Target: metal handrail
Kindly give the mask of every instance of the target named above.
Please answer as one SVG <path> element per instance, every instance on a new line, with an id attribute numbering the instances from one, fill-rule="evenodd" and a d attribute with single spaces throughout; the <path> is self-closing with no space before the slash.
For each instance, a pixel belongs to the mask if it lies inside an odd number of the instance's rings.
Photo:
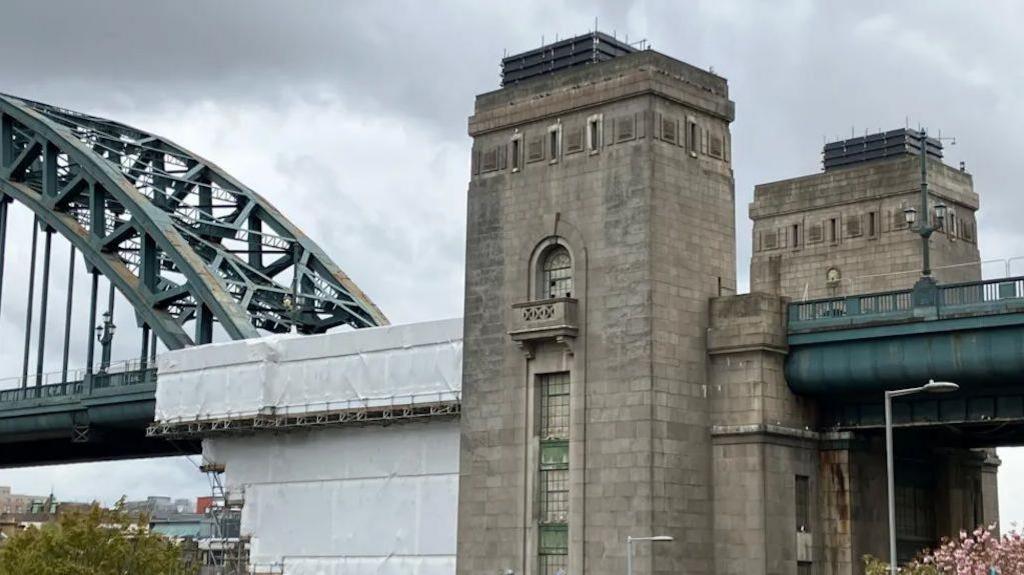
<path id="1" fill-rule="evenodd" d="M 62 381 L 63 372 L 50 372 L 39 375 L 33 374 L 25 378 L 17 377 L 0 380 L 0 403 L 58 397 L 69 397 L 83 395 L 94 389 L 135 386 L 155 381 L 156 366 L 150 362 L 135 359 L 115 363 L 102 372 L 97 371 L 90 374 L 86 369 L 80 369 L 68 372 L 66 381 Z M 50 383 L 51 378 L 58 381 Z"/>
<path id="2" fill-rule="evenodd" d="M 791 326 L 807 322 L 826 321 L 841 318 L 880 316 L 913 311 L 912 289 L 898 290 L 794 302 L 789 304 L 789 322 Z M 938 285 L 937 309 L 954 308 L 1019 300 L 1024 300 L 1024 276 Z"/>
<path id="3" fill-rule="evenodd" d="M 1006 300 L 1024 298 L 1024 276 L 1020 277 L 1015 277 L 939 286 L 940 294 L 940 304 L 944 306 L 963 305 L 996 302 Z"/>
<path id="4" fill-rule="evenodd" d="M 60 381 L 63 376 L 63 371 L 45 372 L 41 374 L 30 374 L 24 378 L 20 376 L 0 378 L 0 390 L 12 389 L 26 387 L 36 387 L 40 385 L 50 385 L 84 380 L 88 370 L 84 368 L 68 370 L 66 381 Z M 144 369 L 155 369 L 155 364 L 149 360 L 145 361 L 137 359 L 124 360 L 111 363 L 104 371 L 109 374 L 133 371 L 140 371 Z M 100 368 L 94 368 L 91 374 L 96 375 L 101 373 Z M 21 385 L 24 380 L 28 385 Z"/>

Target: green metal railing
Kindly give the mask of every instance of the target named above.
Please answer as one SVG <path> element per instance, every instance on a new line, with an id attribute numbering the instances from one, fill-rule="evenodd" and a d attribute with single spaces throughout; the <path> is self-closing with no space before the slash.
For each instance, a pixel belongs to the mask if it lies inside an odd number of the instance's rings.
<path id="1" fill-rule="evenodd" d="M 113 364 L 105 370 L 92 373 L 80 370 L 66 374 L 60 373 L 47 373 L 40 376 L 30 375 L 27 379 L 15 378 L 0 380 L 0 406 L 24 401 L 84 397 L 96 390 L 138 386 L 156 382 L 157 370 L 151 363 L 133 360 Z"/>
<path id="2" fill-rule="evenodd" d="M 915 318 L 921 305 L 915 306 L 913 288 L 882 293 L 864 294 L 791 303 L 789 307 L 788 323 L 790 331 L 794 331 Z M 1024 302 L 1024 276 L 945 285 L 938 285 L 935 301 L 926 305 L 934 310 L 934 317 L 938 318 L 967 313 L 995 313 L 1020 310 Z"/>

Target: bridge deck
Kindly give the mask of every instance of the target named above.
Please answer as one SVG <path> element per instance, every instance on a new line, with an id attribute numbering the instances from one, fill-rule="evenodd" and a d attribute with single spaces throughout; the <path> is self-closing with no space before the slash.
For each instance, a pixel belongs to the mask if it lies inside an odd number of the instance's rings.
<path id="1" fill-rule="evenodd" d="M 793 303 L 789 304 L 788 325 L 791 339 L 799 343 L 812 338 L 800 338 L 795 336 L 839 329 L 929 320 L 984 316 L 1024 312 L 1024 276 L 992 280 L 937 286 L 937 298 L 930 306 L 915 305 L 913 289 L 869 294 L 863 294 Z"/>
<path id="2" fill-rule="evenodd" d="M 1024 276 L 992 280 L 912 289 L 790 303 L 788 310 L 789 353 L 786 364 L 786 377 L 791 388 L 798 393 L 816 396 L 821 400 L 821 426 L 830 429 L 866 429 L 883 426 L 882 391 L 922 384 L 931 379 L 960 383 L 961 392 L 944 397 L 915 396 L 899 400 L 894 407 L 894 420 L 901 426 L 952 425 L 999 431 L 1000 441 L 1024 442 L 1024 432 L 1018 429 L 1024 422 L 1024 388 L 1021 375 L 1024 371 Z"/>

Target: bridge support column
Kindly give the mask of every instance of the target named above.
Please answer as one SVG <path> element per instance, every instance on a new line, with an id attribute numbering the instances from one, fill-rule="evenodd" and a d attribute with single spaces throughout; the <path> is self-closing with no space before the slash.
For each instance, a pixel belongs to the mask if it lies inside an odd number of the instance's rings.
<path id="1" fill-rule="evenodd" d="M 146 370 L 149 356 L 150 330 L 148 324 L 143 323 L 142 328 L 141 342 L 140 359 L 140 365 L 142 370 Z"/>
<path id="2" fill-rule="evenodd" d="M 26 326 L 25 331 L 22 376 L 22 388 L 26 388 L 28 384 L 28 374 L 31 343 L 32 323 L 32 319 L 34 304 L 35 275 L 36 269 L 36 261 L 38 238 L 38 229 L 39 221 L 37 216 L 33 221 L 32 230 L 32 237 L 30 253 L 30 263 L 29 280 L 27 300 L 25 322 Z"/>
<path id="3" fill-rule="evenodd" d="M 6 250 L 6 241 L 10 198 L 0 192 L 0 308 L 2 308 L 2 300 Z"/>
<path id="4" fill-rule="evenodd" d="M 75 264 L 76 250 L 74 246 L 70 246 L 69 259 L 67 293 L 65 315 L 65 324 L 62 355 L 62 383 L 67 383 L 68 379 L 68 370 L 73 304 Z"/>
<path id="5" fill-rule="evenodd" d="M 115 306 L 116 298 L 115 300 L 116 291 L 112 280 L 109 285 L 107 310 L 104 315 L 105 320 L 100 341 L 101 345 L 101 362 L 100 371 L 105 373 L 110 366 L 111 361 Z"/>
<path id="6" fill-rule="evenodd" d="M 854 575 L 863 573 L 863 555 L 885 558 L 888 554 L 888 537 L 884 448 L 880 442 L 871 443 L 850 434 L 838 434 L 825 437 L 820 446 L 818 471 L 821 481 L 818 496 L 821 502 L 822 538 L 822 575 Z"/>
<path id="7" fill-rule="evenodd" d="M 91 276 L 91 288 L 90 303 L 89 320 L 87 336 L 87 343 L 86 377 L 90 381 L 94 368 L 96 339 L 95 334 L 97 306 L 99 272 L 94 269 L 90 270 Z"/>
<path id="8" fill-rule="evenodd" d="M 815 421 L 813 405 L 790 392 L 784 379 L 783 362 L 787 353 L 784 303 L 780 297 L 762 293 L 712 299 L 708 347 L 710 357 L 709 396 L 711 400 L 713 512 L 716 575 L 821 574 L 823 528 L 817 493 L 824 478 L 819 476 L 819 434 L 811 430 Z"/>
<path id="9" fill-rule="evenodd" d="M 936 454 L 938 479 L 936 493 L 936 528 L 939 536 L 953 536 L 961 530 L 971 531 L 980 526 L 987 526 L 998 522 L 998 495 L 994 479 L 999 463 L 992 450 L 977 450 L 953 449 L 940 451 Z"/>
<path id="10" fill-rule="evenodd" d="M 45 235 L 44 244 L 43 269 L 40 305 L 39 332 L 38 336 L 36 370 L 36 387 L 44 384 L 43 378 L 44 368 L 47 320 L 51 258 L 52 240 L 53 230 L 48 227 L 44 227 L 43 231 Z"/>
<path id="11" fill-rule="evenodd" d="M 999 463 L 990 451 L 936 446 L 927 434 L 915 434 L 905 429 L 898 429 L 896 436 L 895 487 L 898 555 L 900 563 L 906 563 L 923 549 L 932 548 L 944 537 L 956 537 L 959 532 L 998 522 L 998 497 L 996 493 L 995 471 Z M 868 554 L 885 561 L 888 557 L 887 492 L 884 442 L 876 430 L 871 435 L 843 433 L 844 438 L 823 441 L 820 454 L 822 486 L 820 492 L 824 528 L 823 575 L 857 575 L 863 573 L 862 557 Z"/>

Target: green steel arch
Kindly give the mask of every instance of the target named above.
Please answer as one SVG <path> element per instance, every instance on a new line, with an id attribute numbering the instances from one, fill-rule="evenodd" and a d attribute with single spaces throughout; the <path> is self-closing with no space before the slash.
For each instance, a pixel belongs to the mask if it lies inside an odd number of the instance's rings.
<path id="1" fill-rule="evenodd" d="M 233 339 L 256 337 L 260 330 L 281 333 L 294 328 L 303 333 L 319 333 L 344 324 L 359 328 L 388 324 L 386 317 L 326 254 L 266 200 L 210 162 L 162 137 L 112 121 L 12 96 L 0 95 L 0 201 L 15 200 L 29 208 L 46 228 L 65 236 L 84 256 L 92 270 L 107 277 L 129 301 L 138 315 L 170 350 L 211 341 L 214 321 Z M 184 327 L 189 321 L 195 323 L 192 335 Z"/>

